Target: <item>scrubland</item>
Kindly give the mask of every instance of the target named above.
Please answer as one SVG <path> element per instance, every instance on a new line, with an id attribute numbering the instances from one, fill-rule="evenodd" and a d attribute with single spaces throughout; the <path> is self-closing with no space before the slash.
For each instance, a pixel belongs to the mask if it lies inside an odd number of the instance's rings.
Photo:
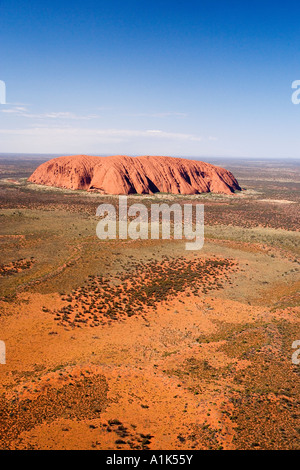
<path id="1" fill-rule="evenodd" d="M 2 160 L 0 185 L 1 259 L 0 339 L 6 343 L 6 364 L 0 364 L 0 449 L 300 449 L 299 391 L 300 366 L 292 362 L 292 343 L 300 338 L 299 292 L 300 282 L 299 188 L 300 172 L 296 163 L 284 166 L 263 163 L 229 162 L 229 166 L 244 190 L 232 196 L 215 195 L 175 196 L 164 194 L 149 196 L 130 195 L 129 202 L 143 202 L 149 207 L 152 202 L 205 203 L 205 242 L 202 250 L 187 252 L 182 240 L 99 240 L 96 236 L 96 208 L 103 201 L 117 204 L 117 198 L 31 185 L 25 179 L 38 163 L 29 161 L 18 163 Z"/>

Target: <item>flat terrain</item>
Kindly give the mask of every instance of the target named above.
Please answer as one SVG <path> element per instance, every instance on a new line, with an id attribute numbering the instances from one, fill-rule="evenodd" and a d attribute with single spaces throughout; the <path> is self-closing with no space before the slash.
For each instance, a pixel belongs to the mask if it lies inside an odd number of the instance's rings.
<path id="1" fill-rule="evenodd" d="M 28 184 L 26 179 L 42 160 L 24 157 L 0 156 L 0 240 L 1 250 L 0 273 L 0 339 L 6 342 L 6 365 L 0 365 L 0 449 L 300 449 L 300 366 L 292 362 L 293 342 L 300 339 L 300 239 L 299 230 L 300 170 L 299 161 L 246 161 L 230 160 L 210 161 L 231 170 L 244 190 L 232 196 L 209 194 L 193 196 L 175 196 L 164 194 L 149 196 L 130 195 L 129 202 L 142 202 L 148 206 L 153 202 L 205 203 L 205 244 L 201 251 L 186 251 L 184 241 L 172 240 L 100 241 L 96 235 L 96 208 L 102 202 L 118 204 L 118 198 Z"/>

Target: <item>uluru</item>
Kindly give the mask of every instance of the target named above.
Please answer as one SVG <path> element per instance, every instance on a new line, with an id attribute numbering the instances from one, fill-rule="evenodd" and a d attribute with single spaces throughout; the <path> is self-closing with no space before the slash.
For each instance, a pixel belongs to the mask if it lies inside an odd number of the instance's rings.
<path id="1" fill-rule="evenodd" d="M 233 174 L 227 170 L 211 164 L 199 161 L 173 157 L 145 156 L 133 157 L 120 155 L 104 157 L 81 155 L 56 157 L 40 165 L 29 178 L 28 182 L 67 189 L 94 191 L 104 194 L 122 195 L 135 194 L 151 194 L 160 192 L 166 193 L 190 195 L 208 192 L 230 194 L 241 189 Z"/>

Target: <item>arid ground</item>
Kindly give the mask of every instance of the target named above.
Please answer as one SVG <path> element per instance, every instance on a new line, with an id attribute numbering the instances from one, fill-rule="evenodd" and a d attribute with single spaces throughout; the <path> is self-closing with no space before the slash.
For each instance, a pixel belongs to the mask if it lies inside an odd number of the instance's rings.
<path id="1" fill-rule="evenodd" d="M 28 157 L 1 156 L 0 161 L 0 230 L 1 260 L 0 339 L 6 343 L 6 364 L 0 364 L 0 449 L 300 449 L 300 364 L 292 363 L 293 342 L 300 339 L 300 257 L 299 213 L 300 191 L 300 161 L 254 161 L 222 160 L 212 162 L 231 170 L 244 190 L 232 196 L 209 194 L 193 196 L 175 196 L 164 194 L 149 196 L 130 195 L 129 202 L 142 202 L 148 206 L 153 202 L 205 203 L 205 244 L 201 251 L 186 251 L 184 240 L 99 240 L 96 235 L 96 207 L 103 202 L 117 203 L 118 198 L 28 184 L 27 178 L 41 161 Z"/>

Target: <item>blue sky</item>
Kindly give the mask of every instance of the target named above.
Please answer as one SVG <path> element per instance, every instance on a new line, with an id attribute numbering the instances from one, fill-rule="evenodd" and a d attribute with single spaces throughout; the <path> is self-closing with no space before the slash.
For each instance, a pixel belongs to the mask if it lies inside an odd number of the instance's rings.
<path id="1" fill-rule="evenodd" d="M 300 106 L 292 103 L 292 82 L 300 79 L 300 1 L 224 1 L 138 0 L 32 1 L 0 0 L 0 79 L 6 83 L 6 104 L 0 104 L 0 152 L 79 154 L 146 154 L 203 157 L 207 156 L 266 157 L 299 157 L 300 141 Z"/>

